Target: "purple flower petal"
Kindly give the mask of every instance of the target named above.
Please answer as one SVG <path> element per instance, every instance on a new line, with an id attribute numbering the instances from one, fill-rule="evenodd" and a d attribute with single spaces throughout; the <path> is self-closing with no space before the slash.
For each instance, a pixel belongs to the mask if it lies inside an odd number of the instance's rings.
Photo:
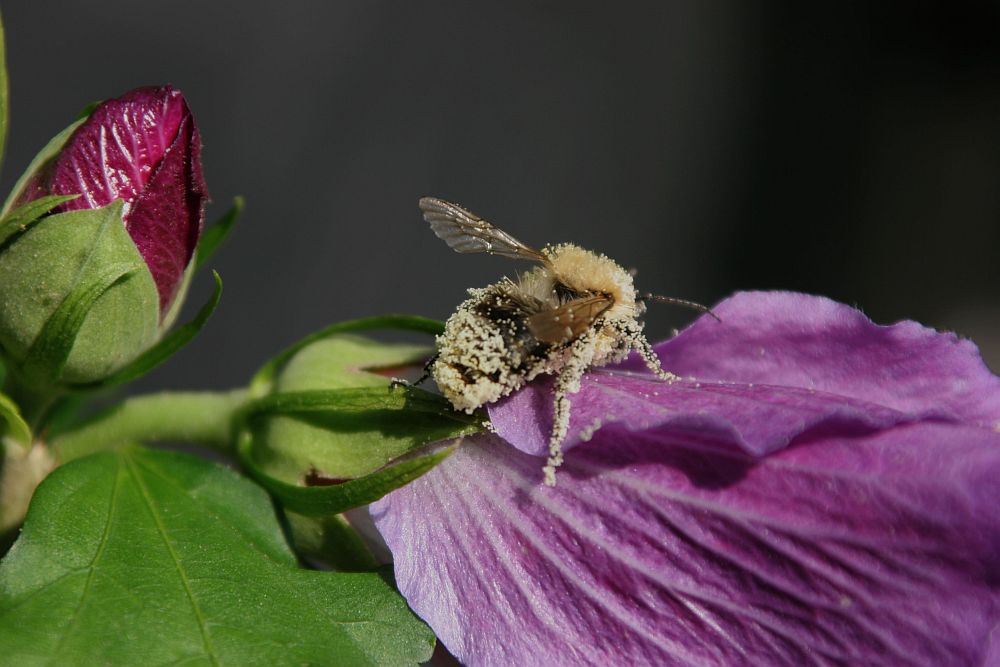
<path id="1" fill-rule="evenodd" d="M 802 432 L 813 429 L 847 432 L 929 418 L 969 422 L 993 428 L 1000 422 L 1000 380 L 986 368 L 972 343 L 908 322 L 879 327 L 856 310 L 824 298 L 781 292 L 740 293 L 716 306 L 721 322 L 704 316 L 673 339 L 655 346 L 666 368 L 686 378 L 672 384 L 655 379 L 635 357 L 616 367 L 595 369 L 584 378 L 579 393 L 571 395 L 571 424 L 563 449 L 568 450 L 600 428 L 614 422 L 636 433 L 663 425 L 728 435 L 724 442 L 758 456 L 781 448 Z M 489 407 L 490 417 L 499 434 L 524 452 L 537 455 L 546 452 L 552 417 L 551 382 L 542 380 Z"/>
<path id="2" fill-rule="evenodd" d="M 541 461 L 493 437 L 473 438 L 433 471 L 372 506 L 374 520 L 393 553 L 399 589 L 454 655 L 469 665 L 547 664 L 712 665 L 982 665 L 996 650 L 1000 605 L 1000 434 L 976 427 L 924 421 L 853 436 L 804 436 L 779 452 L 758 460 L 685 429 L 635 436 L 616 426 L 601 430 L 566 457 L 556 488 L 542 486 Z"/>
<path id="3" fill-rule="evenodd" d="M 1000 380 L 985 366 L 974 344 L 951 333 L 942 333 L 908 320 L 889 326 L 876 325 L 856 309 L 826 298 L 788 292 L 743 292 L 721 302 L 716 310 L 723 322 L 701 318 L 676 337 L 655 347 L 668 368 L 677 374 L 707 380 L 786 385 L 847 396 L 913 414 L 936 412 L 940 415 L 993 428 L 1000 424 Z M 637 368 L 632 360 L 624 368 Z"/>
<path id="4" fill-rule="evenodd" d="M 197 246 L 204 220 L 204 208 L 207 195 L 202 175 L 200 158 L 201 142 L 199 133 L 189 114 L 181 126 L 175 140 L 162 159 L 157 170 L 125 219 L 127 228 L 150 269 L 156 282 L 160 295 L 161 314 L 168 309 L 183 279 L 184 273 Z"/>
<path id="5" fill-rule="evenodd" d="M 563 447 L 564 452 L 593 437 L 594 433 L 612 426 L 633 433 L 668 428 L 671 432 L 684 431 L 714 435 L 719 446 L 738 449 L 758 457 L 783 448 L 796 436 L 806 431 L 839 432 L 845 433 L 883 428 L 915 420 L 918 416 L 837 395 L 792 387 L 714 382 L 680 381 L 665 383 L 651 376 L 595 368 L 584 379 L 579 392 L 570 396 L 572 408 L 569 431 Z M 552 421 L 552 380 L 543 380 L 490 407 L 489 413 L 496 432 L 523 452 L 537 456 L 547 453 Z"/>
<path id="6" fill-rule="evenodd" d="M 723 322 L 703 318 L 673 339 L 656 347 L 667 368 L 686 377 L 672 384 L 654 380 L 636 359 L 588 373 L 572 403 L 568 451 L 555 489 L 540 484 L 552 409 L 551 382 L 537 382 L 489 409 L 501 437 L 472 438 L 428 475 L 371 506 L 374 518 L 393 555 L 400 590 L 451 651 L 468 664 L 827 665 L 985 665 L 1000 660 L 1000 380 L 986 369 L 972 344 L 909 322 L 882 328 L 848 307 L 820 298 L 788 293 L 738 293 L 715 309 Z"/>
<path id="7" fill-rule="evenodd" d="M 102 207 L 117 199 L 125 201 L 123 220 L 153 276 L 159 292 L 161 313 L 165 313 L 175 296 L 200 235 L 207 193 L 200 162 L 201 141 L 191 113 L 181 93 L 168 86 L 136 89 L 119 98 L 102 103 L 73 134 L 40 179 L 48 185 L 30 185 L 28 198 L 49 194 L 83 193 L 81 197 L 62 205 L 60 211 Z"/>

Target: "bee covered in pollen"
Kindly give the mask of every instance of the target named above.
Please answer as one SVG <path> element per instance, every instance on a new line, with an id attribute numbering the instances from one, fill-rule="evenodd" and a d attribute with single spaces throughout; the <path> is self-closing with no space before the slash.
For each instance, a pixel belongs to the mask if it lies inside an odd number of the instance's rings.
<path id="1" fill-rule="evenodd" d="M 447 321 L 444 333 L 436 338 L 437 351 L 426 370 L 455 409 L 469 412 L 508 395 L 542 374 L 556 375 L 552 430 L 549 439 L 549 455 L 544 471 L 546 485 L 554 486 L 556 470 L 563 461 L 561 444 L 569 428 L 570 395 L 578 391 L 582 377 L 589 368 L 621 361 L 634 349 L 652 372 L 668 383 L 680 378 L 664 370 L 644 335 L 640 318 L 649 299 L 684 305 L 712 314 L 705 306 L 679 299 L 637 294 L 631 274 L 608 257 L 566 243 L 535 250 L 462 207 L 437 198 L 424 197 L 418 202 L 424 217 L 438 237 L 459 253 L 484 253 L 535 262 L 537 266 L 521 274 L 517 281 L 506 278 L 486 287 L 469 289 L 470 296 Z"/>

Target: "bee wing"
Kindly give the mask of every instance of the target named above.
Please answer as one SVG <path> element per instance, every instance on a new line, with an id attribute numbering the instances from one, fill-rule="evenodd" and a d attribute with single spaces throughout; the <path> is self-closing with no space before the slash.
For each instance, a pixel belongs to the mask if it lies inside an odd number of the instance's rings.
<path id="1" fill-rule="evenodd" d="M 425 197 L 418 202 L 424 218 L 431 226 L 434 233 L 454 250 L 460 253 L 468 253 L 483 252 L 515 259 L 525 259 L 548 264 L 548 259 L 540 252 L 522 243 L 510 235 L 469 211 L 455 204 L 437 198 Z"/>
<path id="2" fill-rule="evenodd" d="M 528 329 L 535 338 L 541 342 L 552 344 L 561 344 L 576 338 L 586 331 L 600 316 L 613 305 L 613 300 L 610 296 L 598 295 L 578 298 L 568 302 L 559 307 L 542 311 L 527 318 Z"/>

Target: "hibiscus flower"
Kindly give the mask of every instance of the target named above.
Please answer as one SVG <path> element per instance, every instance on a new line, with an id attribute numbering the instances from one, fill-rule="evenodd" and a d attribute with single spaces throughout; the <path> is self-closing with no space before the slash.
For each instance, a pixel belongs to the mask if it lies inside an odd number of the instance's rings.
<path id="1" fill-rule="evenodd" d="M 552 404 L 551 382 L 539 381 L 490 408 L 496 434 L 468 438 L 433 471 L 371 506 L 373 519 L 393 554 L 397 584 L 409 603 L 460 661 L 470 665 L 987 665 L 1000 663 L 1000 382 L 985 366 L 973 343 L 908 322 L 879 327 L 851 307 L 804 294 L 740 293 L 716 306 L 721 323 L 704 316 L 674 338 L 655 346 L 665 368 L 684 378 L 671 384 L 655 379 L 638 360 L 590 371 L 572 400 L 572 420 L 556 488 L 542 483 Z"/>

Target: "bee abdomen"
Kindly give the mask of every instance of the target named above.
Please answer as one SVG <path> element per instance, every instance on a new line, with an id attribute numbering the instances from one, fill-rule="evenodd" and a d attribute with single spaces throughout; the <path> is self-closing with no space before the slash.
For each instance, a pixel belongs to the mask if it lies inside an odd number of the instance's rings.
<path id="1" fill-rule="evenodd" d="M 510 366 L 515 369 L 519 369 L 530 360 L 544 357 L 550 345 L 540 341 L 531 333 L 526 319 L 533 313 L 529 311 L 518 301 L 499 295 L 495 298 L 488 298 L 479 302 L 474 308 L 476 314 L 490 324 L 503 341 L 503 347 Z"/>
<path id="2" fill-rule="evenodd" d="M 455 407 L 470 412 L 484 404 L 494 401 L 521 387 L 532 373 L 547 357 L 551 346 L 537 340 L 529 331 L 526 320 L 530 312 L 520 300 L 512 298 L 498 285 L 472 291 L 472 297 L 462 304 L 446 323 L 445 333 L 438 338 L 438 358 L 432 369 L 432 375 L 443 393 Z"/>

